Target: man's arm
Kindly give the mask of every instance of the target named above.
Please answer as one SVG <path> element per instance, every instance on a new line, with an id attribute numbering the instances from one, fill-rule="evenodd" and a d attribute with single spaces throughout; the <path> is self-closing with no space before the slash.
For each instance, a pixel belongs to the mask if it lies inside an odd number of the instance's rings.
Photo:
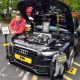
<path id="1" fill-rule="evenodd" d="M 20 24 L 19 29 L 20 30 L 16 31 L 16 34 L 20 34 L 24 32 L 25 28 L 26 20 L 25 19 L 23 20 L 22 21 Z"/>
<path id="2" fill-rule="evenodd" d="M 52 61 L 53 63 L 56 59 L 58 55 L 59 56 L 58 52 L 57 54 L 54 54 Z"/>
<path id="3" fill-rule="evenodd" d="M 9 27 L 11 32 L 15 31 L 14 30 L 14 18 L 13 18 L 10 23 L 10 26 Z"/>

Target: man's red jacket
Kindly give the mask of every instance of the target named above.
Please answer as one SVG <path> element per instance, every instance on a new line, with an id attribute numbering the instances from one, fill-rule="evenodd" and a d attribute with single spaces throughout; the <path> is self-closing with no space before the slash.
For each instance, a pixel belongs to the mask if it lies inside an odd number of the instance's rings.
<path id="1" fill-rule="evenodd" d="M 23 33 L 23 32 L 25 29 L 26 20 L 23 18 L 22 19 L 18 25 L 17 24 L 16 18 L 13 18 L 10 23 L 10 28 L 12 32 L 16 31 L 15 34 L 19 34 Z"/>

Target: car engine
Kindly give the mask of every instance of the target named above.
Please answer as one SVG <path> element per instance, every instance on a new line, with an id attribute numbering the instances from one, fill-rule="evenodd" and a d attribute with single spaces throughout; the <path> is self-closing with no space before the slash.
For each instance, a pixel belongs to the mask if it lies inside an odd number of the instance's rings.
<path id="1" fill-rule="evenodd" d="M 57 48 L 58 49 L 58 47 L 60 47 L 63 46 L 67 42 L 70 41 L 71 37 L 70 33 L 65 33 L 65 34 L 62 33 L 58 36 L 57 33 L 52 33 L 50 34 L 51 33 L 47 34 L 47 33 L 39 33 L 39 32 L 33 32 L 32 34 L 31 33 L 26 33 L 27 34 L 27 36 L 24 35 L 24 34 L 23 34 L 17 37 L 17 39 L 14 40 L 14 42 L 15 44 L 23 45 L 23 46 L 29 47 L 29 48 L 35 49 L 35 50 L 43 51 L 43 50 L 51 49 L 52 48 L 53 49 L 53 48 Z M 25 37 L 27 37 L 25 38 Z M 65 35 L 66 35 L 66 36 Z M 25 40 L 26 39 L 26 40 Z"/>

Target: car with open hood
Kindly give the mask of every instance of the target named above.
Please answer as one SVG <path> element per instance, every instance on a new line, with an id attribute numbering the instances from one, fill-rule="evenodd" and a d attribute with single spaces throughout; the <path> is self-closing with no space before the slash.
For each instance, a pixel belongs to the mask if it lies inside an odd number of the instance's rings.
<path id="1" fill-rule="evenodd" d="M 68 21 L 66 17 L 65 18 L 66 13 L 65 13 L 58 8 L 54 6 L 50 6 L 50 9 L 47 11 L 44 10 L 46 9 L 42 9 L 46 6 L 41 6 L 41 3 L 38 7 L 38 5 L 33 7 L 33 11 L 31 15 L 32 19 L 28 21 L 27 19 L 27 21 L 31 27 L 32 28 L 30 32 L 24 32 L 24 33 L 19 35 L 15 38 L 14 38 L 12 43 L 11 41 L 11 45 L 9 49 L 9 55 L 8 53 L 10 63 L 15 63 L 19 64 L 29 70 L 32 71 L 37 74 L 42 75 L 50 75 L 51 61 L 52 63 L 53 56 L 57 53 L 55 52 L 59 52 L 59 49 L 62 48 L 64 54 L 65 53 L 68 61 L 64 63 L 65 70 L 71 67 L 74 57 L 74 49 L 73 47 L 74 41 L 73 37 L 74 38 L 73 32 L 74 28 L 73 26 L 68 26 L 69 23 L 67 23 Z M 20 1 L 17 6 L 19 10 L 25 19 L 29 17 L 26 16 L 26 11 L 27 4 L 26 0 L 24 1 Z M 54 63 L 54 65 L 55 66 L 56 63 Z M 54 71 L 55 71 L 55 67 L 54 67 Z M 71 18 L 71 15 L 70 16 Z"/>

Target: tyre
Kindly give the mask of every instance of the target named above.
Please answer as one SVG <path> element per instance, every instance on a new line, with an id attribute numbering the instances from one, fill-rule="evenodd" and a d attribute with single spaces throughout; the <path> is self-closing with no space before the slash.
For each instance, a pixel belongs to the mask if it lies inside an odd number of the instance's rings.
<path id="1" fill-rule="evenodd" d="M 54 80 L 54 76 L 52 75 L 54 75 L 55 67 L 55 63 L 51 62 L 50 67 L 50 76 L 51 80 Z"/>
<path id="2" fill-rule="evenodd" d="M 54 78 L 55 68 L 56 62 L 55 64 L 51 63 L 50 68 L 50 76 L 51 80 L 63 80 L 63 73 L 62 75 L 60 74 L 59 74 L 55 77 Z M 65 66 L 63 64 L 62 66 L 65 68 Z M 65 69 L 63 72 L 64 74 Z M 62 69 L 61 68 L 61 70 L 62 70 Z"/>
<path id="3" fill-rule="evenodd" d="M 72 66 L 74 58 L 74 50 L 73 48 L 70 52 L 69 58 L 67 63 L 68 67 L 68 69 Z"/>
<path id="4" fill-rule="evenodd" d="M 11 64 L 14 63 L 14 58 L 12 56 L 8 56 L 9 61 Z"/>
<path id="5" fill-rule="evenodd" d="M 11 64 L 15 61 L 14 60 L 12 53 L 12 46 L 9 47 L 8 59 Z"/>

